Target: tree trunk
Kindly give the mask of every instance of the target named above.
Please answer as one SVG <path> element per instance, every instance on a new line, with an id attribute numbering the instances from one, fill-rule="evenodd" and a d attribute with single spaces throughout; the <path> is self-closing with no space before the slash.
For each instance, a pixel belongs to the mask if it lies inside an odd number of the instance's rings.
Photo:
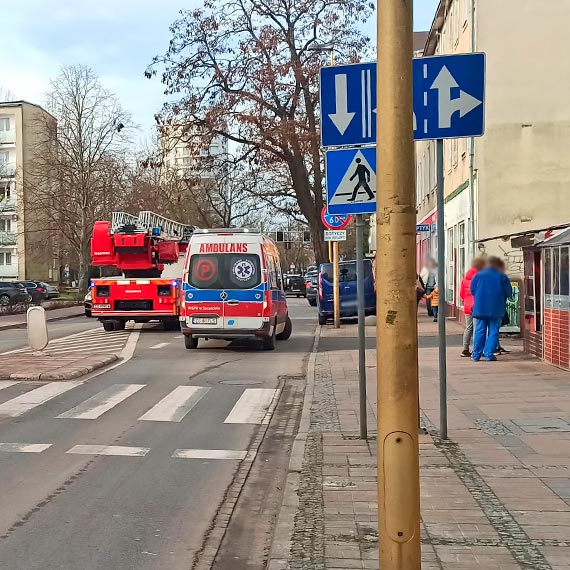
<path id="1" fill-rule="evenodd" d="M 317 265 L 318 264 L 329 262 L 328 255 L 328 247 L 324 239 L 324 228 L 320 220 L 316 221 L 309 221 L 310 232 Z"/>
<path id="2" fill-rule="evenodd" d="M 79 257 L 79 282 L 78 286 L 80 295 L 85 295 L 87 291 L 89 283 L 89 271 L 91 259 L 90 251 L 90 247 L 82 247 Z"/>

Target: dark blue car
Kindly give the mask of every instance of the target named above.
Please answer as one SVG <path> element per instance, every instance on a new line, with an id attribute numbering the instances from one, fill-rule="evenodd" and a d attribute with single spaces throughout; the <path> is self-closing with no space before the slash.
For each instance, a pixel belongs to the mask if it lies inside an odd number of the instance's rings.
<path id="1" fill-rule="evenodd" d="M 357 284 L 356 261 L 342 261 L 339 265 L 340 318 L 357 317 Z M 320 326 L 326 324 L 327 320 L 334 318 L 333 285 L 333 263 L 326 263 L 320 265 L 319 272 L 318 297 L 318 318 Z M 371 260 L 364 260 L 364 274 L 365 312 L 366 316 L 376 314 L 376 298 Z"/>

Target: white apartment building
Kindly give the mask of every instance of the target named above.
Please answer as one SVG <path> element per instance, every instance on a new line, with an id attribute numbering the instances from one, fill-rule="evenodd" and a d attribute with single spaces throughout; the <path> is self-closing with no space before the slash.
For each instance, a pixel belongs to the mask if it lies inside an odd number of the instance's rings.
<path id="1" fill-rule="evenodd" d="M 0 103 L 0 279 L 21 279 L 58 280 L 58 263 L 53 253 L 52 240 L 39 232 L 27 232 L 26 228 L 32 226 L 38 215 L 31 204 L 25 203 L 26 190 L 33 182 L 30 168 L 37 152 L 41 152 L 41 141 L 46 139 L 38 132 L 56 119 L 39 106 L 23 101 Z"/>
<path id="2" fill-rule="evenodd" d="M 186 178 L 195 178 L 205 184 L 214 179 L 217 174 L 216 165 L 228 155 L 228 141 L 225 137 L 217 136 L 209 143 L 202 144 L 199 127 L 183 132 L 182 127 L 174 125 L 163 126 L 160 143 L 163 157 L 162 164 L 166 172 L 175 172 L 178 176 Z"/>
<path id="3" fill-rule="evenodd" d="M 444 175 L 446 250 L 446 299 L 457 316 L 462 314 L 458 293 L 460 282 L 473 256 L 482 253 L 504 257 L 510 278 L 522 278 L 523 262 L 521 249 L 511 245 L 510 234 L 546 229 L 559 224 L 570 223 L 570 155 L 567 151 L 567 142 L 570 138 L 570 116 L 567 93 L 570 88 L 570 66 L 563 64 L 560 55 L 566 52 L 565 39 L 566 23 L 570 17 L 570 2 L 563 0 L 540 2 L 513 0 L 440 0 L 425 48 L 425 56 L 476 51 L 486 53 L 486 129 L 484 137 L 444 141 Z M 416 142 L 417 196 L 418 224 L 430 224 L 433 230 L 417 235 L 418 265 L 427 255 L 436 256 L 436 157 L 434 141 Z"/>

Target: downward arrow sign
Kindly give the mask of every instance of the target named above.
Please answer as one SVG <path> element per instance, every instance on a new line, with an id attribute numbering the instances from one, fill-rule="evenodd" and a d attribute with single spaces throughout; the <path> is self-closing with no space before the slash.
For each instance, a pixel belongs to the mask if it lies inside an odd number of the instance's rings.
<path id="1" fill-rule="evenodd" d="M 355 112 L 348 112 L 348 99 L 347 76 L 346 74 L 337 74 L 335 77 L 335 113 L 328 115 L 331 120 L 339 131 L 342 136 L 347 129 L 355 115 Z"/>
<path id="2" fill-rule="evenodd" d="M 459 87 L 456 81 L 446 66 L 443 67 L 430 88 L 438 90 L 439 116 L 439 129 L 451 128 L 451 118 L 458 110 L 461 118 L 483 103 L 481 101 L 461 90 L 459 98 L 451 99 L 451 89 Z"/>

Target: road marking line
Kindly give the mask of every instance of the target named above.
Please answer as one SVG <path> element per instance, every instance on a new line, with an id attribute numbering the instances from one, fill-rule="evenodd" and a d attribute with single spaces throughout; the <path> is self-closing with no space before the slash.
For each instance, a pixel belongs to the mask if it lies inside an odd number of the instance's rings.
<path id="1" fill-rule="evenodd" d="M 32 453 L 40 453 L 44 451 L 52 446 L 52 444 L 35 444 L 13 443 L 0 443 L 0 452 Z"/>
<path id="2" fill-rule="evenodd" d="M 169 345 L 171 343 L 167 342 L 162 342 L 148 348 L 155 350 L 153 349 L 159 349 Z"/>
<path id="3" fill-rule="evenodd" d="M 220 459 L 241 460 L 245 459 L 248 454 L 248 451 L 226 450 L 211 450 L 197 449 L 177 449 L 172 455 L 173 458 L 198 459 Z"/>
<path id="4" fill-rule="evenodd" d="M 138 420 L 147 421 L 180 422 L 205 395 L 209 392 L 210 388 L 193 386 L 179 386 L 171 392 L 143 415 Z"/>
<path id="5" fill-rule="evenodd" d="M 68 382 L 52 382 L 23 394 L 0 405 L 0 416 L 4 415 L 11 417 L 16 417 L 21 415 L 29 410 L 34 408 L 82 384 L 82 381 L 70 381 Z"/>
<path id="6" fill-rule="evenodd" d="M 262 424 L 271 407 L 273 402 L 276 401 L 280 391 L 279 389 L 246 389 L 227 417 L 224 423 L 237 424 Z"/>
<path id="7" fill-rule="evenodd" d="M 76 445 L 66 452 L 68 454 L 96 455 L 119 456 L 144 457 L 149 453 L 150 448 L 137 447 L 117 446 L 93 445 Z"/>
<path id="8" fill-rule="evenodd" d="M 147 385 L 141 384 L 116 384 L 107 388 L 68 411 L 61 414 L 56 418 L 73 419 L 96 419 Z"/>
<path id="9" fill-rule="evenodd" d="M 15 381 L 0 381 L 0 390 L 5 389 L 13 385 L 17 384 L 17 382 Z"/>

